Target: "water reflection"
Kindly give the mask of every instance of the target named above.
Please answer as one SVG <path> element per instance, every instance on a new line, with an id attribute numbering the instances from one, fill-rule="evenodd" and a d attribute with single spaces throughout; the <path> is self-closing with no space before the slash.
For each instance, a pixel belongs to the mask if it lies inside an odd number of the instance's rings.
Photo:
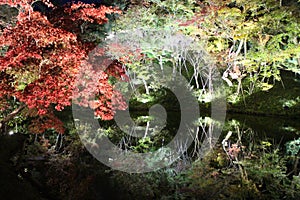
<path id="1" fill-rule="evenodd" d="M 225 126 L 221 127 L 221 125 L 218 121 L 214 120 L 208 116 L 200 117 L 195 124 L 198 127 L 195 129 L 197 133 L 193 139 L 194 141 L 189 149 L 184 143 L 178 144 L 179 148 L 182 152 L 188 150 L 190 156 L 194 158 L 203 157 L 203 149 L 213 149 L 217 142 L 220 146 L 222 142 L 228 133 L 231 132 L 232 136 L 226 140 L 232 140 L 230 143 L 242 145 L 242 142 L 250 148 L 251 144 L 263 140 L 270 140 L 271 143 L 284 147 L 284 144 L 288 142 L 299 138 L 300 130 L 300 124 L 299 120 L 286 118 L 274 117 L 263 117 L 235 114 L 228 114 L 226 118 Z M 145 112 L 131 112 L 132 119 L 137 122 L 137 126 L 131 128 L 132 130 L 139 131 L 143 138 L 149 137 L 148 141 L 153 151 L 154 150 L 162 146 L 171 141 L 172 137 L 176 134 L 180 121 L 180 113 L 169 113 L 164 128 L 156 130 L 156 129 L 150 125 L 155 121 L 155 117 L 149 115 Z M 127 141 L 127 145 L 123 145 L 123 148 L 138 144 L 137 139 L 130 136 L 124 136 L 121 141 Z M 214 129 L 223 128 L 221 137 L 219 138 L 214 135 Z M 154 136 L 154 139 L 149 139 Z"/>
<path id="2" fill-rule="evenodd" d="M 90 153 L 99 157 L 105 153 L 101 147 L 104 144 L 109 141 L 114 145 L 114 149 L 106 149 L 114 152 L 113 156 L 109 156 L 105 159 L 111 168 L 121 164 L 119 161 L 126 162 L 126 169 L 135 166 L 140 166 L 144 169 L 152 169 L 155 163 L 160 163 L 159 167 L 171 165 L 175 161 L 183 166 L 187 166 L 195 160 L 201 159 L 217 149 L 227 161 L 229 166 L 234 166 L 241 160 L 241 156 L 251 156 L 251 153 L 259 146 L 269 145 L 278 146 L 281 151 L 285 150 L 285 144 L 299 138 L 299 122 L 290 119 L 282 118 L 262 117 L 243 115 L 228 115 L 224 127 L 222 123 L 208 116 L 202 116 L 188 125 L 185 132 L 178 131 L 181 121 L 181 117 L 180 113 L 167 112 L 167 117 L 162 120 L 153 112 L 130 112 L 130 123 L 125 123 L 121 124 L 115 123 L 102 124 L 101 128 L 97 127 L 89 127 L 83 124 L 82 129 L 81 139 L 86 145 Z M 132 161 L 137 160 L 137 156 L 143 156 L 148 159 L 139 159 L 139 165 Z M 133 155 L 132 160 L 125 156 L 129 153 Z M 192 139 L 192 143 L 184 138 L 185 135 Z M 179 133 L 181 139 L 176 139 Z M 222 128 L 222 135 L 218 134 Z"/>

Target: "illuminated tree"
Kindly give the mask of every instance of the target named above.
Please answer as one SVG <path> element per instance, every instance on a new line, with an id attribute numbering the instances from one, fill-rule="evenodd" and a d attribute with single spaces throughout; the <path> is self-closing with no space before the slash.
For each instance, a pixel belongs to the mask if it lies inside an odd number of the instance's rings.
<path id="1" fill-rule="evenodd" d="M 42 1 L 52 10 L 49 12 L 43 13 L 33 10 L 32 6 L 35 1 L 31 0 L 0 0 L 0 6 L 5 4 L 18 9 L 17 21 L 15 25 L 6 26 L 0 36 L 0 49 L 5 52 L 0 57 L 0 103 L 2 111 L 0 115 L 0 127 L 4 127 L 6 123 L 21 113 L 26 116 L 33 117 L 32 123 L 29 127 L 29 130 L 34 133 L 41 133 L 49 128 L 53 128 L 60 133 L 64 133 L 63 124 L 54 115 L 54 110 L 61 111 L 67 106 L 71 106 L 71 100 L 75 95 L 78 104 L 84 106 L 88 106 L 94 109 L 97 116 L 104 120 L 112 119 L 115 109 L 122 109 L 126 106 L 120 94 L 113 90 L 113 85 L 109 83 L 109 78 L 114 75 L 117 79 L 125 75 L 121 64 L 117 61 L 112 61 L 106 60 L 103 64 L 109 63 L 105 66 L 96 66 L 100 63 L 91 64 L 86 62 L 87 55 L 96 45 L 90 42 L 83 40 L 81 36 L 85 30 L 84 27 L 88 24 L 104 24 L 108 22 L 107 14 L 120 13 L 116 8 L 108 7 L 102 5 L 97 7 L 93 4 L 75 3 L 70 3 L 63 6 L 55 6 L 50 2 L 46 0 Z M 90 80 L 95 82 L 90 86 L 94 88 L 87 88 L 83 91 L 77 90 L 75 83 L 77 76 L 81 70 L 91 76 Z M 104 55 L 104 49 L 98 48 L 98 55 Z M 9 103 L 12 99 L 16 102 L 13 106 Z M 89 93 L 83 93 L 88 90 L 93 91 Z M 96 95 L 92 93 L 96 91 Z M 81 96 L 86 98 L 78 98 Z"/>

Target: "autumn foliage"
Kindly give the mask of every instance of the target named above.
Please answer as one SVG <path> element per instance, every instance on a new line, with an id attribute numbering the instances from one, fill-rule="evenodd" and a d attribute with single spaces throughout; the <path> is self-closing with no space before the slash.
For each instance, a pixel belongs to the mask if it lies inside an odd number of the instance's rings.
<path id="1" fill-rule="evenodd" d="M 97 55 L 104 57 L 101 62 L 87 62 L 87 56 L 97 45 L 81 39 L 82 29 L 84 23 L 104 24 L 108 21 L 107 14 L 116 13 L 121 13 L 116 8 L 86 4 L 80 2 L 57 7 L 47 0 L 42 1 L 53 10 L 45 14 L 33 10 L 32 6 L 33 0 L 0 0 L 0 5 L 7 4 L 19 10 L 16 26 L 7 26 L 0 35 L 0 48 L 7 48 L 6 52 L 0 58 L 0 101 L 4 105 L 7 100 L 13 97 L 17 99 L 31 113 L 37 113 L 30 126 L 30 130 L 35 133 L 40 133 L 49 128 L 54 128 L 61 133 L 63 132 L 62 124 L 54 115 L 53 110 L 61 111 L 67 106 L 71 106 L 71 100 L 75 98 L 75 102 L 82 106 L 89 107 L 95 110 L 95 114 L 103 120 L 107 120 L 112 119 L 116 109 L 124 109 L 126 106 L 122 98 L 121 94 L 114 90 L 113 85 L 109 83 L 109 79 L 112 75 L 118 79 L 125 76 L 122 64 L 115 60 L 108 60 L 104 55 L 105 49 L 96 47 Z M 85 74 L 86 79 L 78 79 L 77 77 Z M 79 80 L 82 82 L 75 84 Z"/>

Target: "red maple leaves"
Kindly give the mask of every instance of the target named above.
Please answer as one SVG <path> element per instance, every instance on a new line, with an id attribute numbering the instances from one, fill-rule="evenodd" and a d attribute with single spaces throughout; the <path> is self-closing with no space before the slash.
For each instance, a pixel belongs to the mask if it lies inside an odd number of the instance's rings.
<path id="1" fill-rule="evenodd" d="M 0 56 L 0 100 L 12 97 L 16 98 L 30 109 L 36 109 L 39 117 L 33 121 L 33 124 L 39 124 L 39 130 L 35 126 L 31 126 L 30 131 L 39 133 L 48 128 L 54 128 L 61 133 L 63 132 L 62 125 L 55 117 L 52 110 L 54 108 L 59 111 L 63 110 L 67 106 L 71 106 L 71 99 L 75 98 L 78 104 L 95 109 L 95 114 L 105 120 L 113 119 L 112 118 L 116 109 L 124 109 L 126 106 L 120 93 L 114 90 L 113 85 L 109 83 L 109 77 L 113 76 L 117 78 L 125 77 L 125 75 L 122 64 L 117 61 L 110 61 L 104 58 L 101 68 L 98 63 L 92 64 L 86 62 L 87 55 L 96 45 L 83 41 L 78 36 L 81 25 L 85 22 L 101 24 L 108 22 L 106 14 L 115 13 L 121 13 L 117 9 L 103 6 L 97 7 L 83 3 L 69 4 L 63 7 L 54 8 L 53 11 L 46 16 L 33 10 L 31 6 L 32 0 L 0 0 L 0 4 L 8 4 L 19 9 L 18 22 L 14 27 L 7 27 L 0 36 L 0 47 L 8 47 L 4 56 Z M 77 77 L 80 72 L 86 75 L 87 79 L 82 79 L 79 83 Z M 45 0 L 44 2 L 53 7 L 51 3 Z M 98 52 L 100 55 L 106 52 Z"/>
<path id="2" fill-rule="evenodd" d="M 93 50 L 92 55 L 90 59 L 83 62 L 80 71 L 76 80 L 76 84 L 73 90 L 73 101 L 80 105 L 85 107 L 89 107 L 95 110 L 95 115 L 100 117 L 104 120 L 109 120 L 113 118 L 114 114 L 117 109 L 126 109 L 126 104 L 124 99 L 119 91 L 115 90 L 113 85 L 109 83 L 109 78 L 114 77 L 120 80 L 125 79 L 126 75 L 122 64 L 116 60 L 111 60 L 104 56 L 103 57 L 104 48 L 97 48 Z"/>

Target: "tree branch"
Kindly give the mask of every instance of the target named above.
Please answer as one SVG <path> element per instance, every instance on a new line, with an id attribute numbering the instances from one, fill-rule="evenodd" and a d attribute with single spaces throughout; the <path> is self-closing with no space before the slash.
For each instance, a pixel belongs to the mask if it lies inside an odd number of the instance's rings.
<path id="1" fill-rule="evenodd" d="M 26 106 L 24 103 L 23 105 L 22 105 L 13 111 L 1 120 L 0 121 L 0 129 L 2 128 L 3 124 L 4 124 L 11 120 L 12 119 L 22 111 Z"/>

